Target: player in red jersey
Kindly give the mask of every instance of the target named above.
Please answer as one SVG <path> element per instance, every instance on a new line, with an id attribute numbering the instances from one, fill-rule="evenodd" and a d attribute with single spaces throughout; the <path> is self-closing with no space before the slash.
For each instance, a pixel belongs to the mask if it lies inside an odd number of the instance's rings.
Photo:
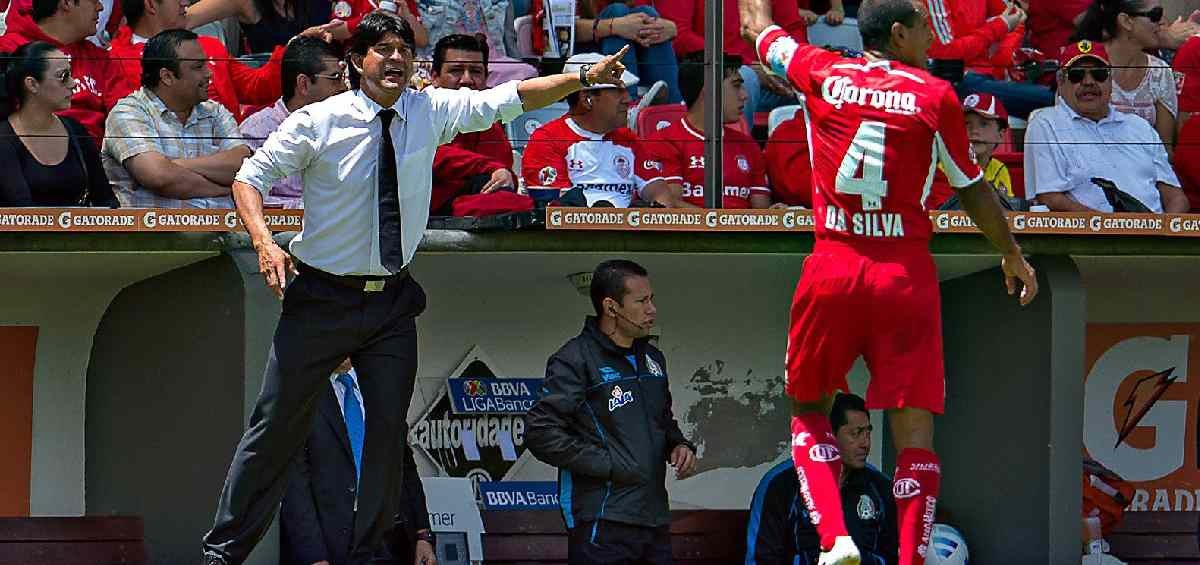
<path id="1" fill-rule="evenodd" d="M 791 444 L 803 497 L 822 540 L 821 564 L 857 565 L 860 555 L 846 531 L 838 488 L 841 460 L 824 412 L 835 391 L 848 389 L 845 376 L 857 356 L 863 356 L 872 376 L 867 393 L 867 407 L 887 410 L 898 455 L 894 483 L 902 565 L 923 564 L 940 484 L 940 462 L 932 450 L 933 414 L 942 412 L 945 401 L 938 278 L 928 247 L 932 226 L 923 207 L 938 162 L 981 232 L 1001 251 L 1005 283 L 1010 294 L 1020 289 L 1020 302 L 1027 305 L 1037 293 L 1036 276 L 1010 232 L 994 192 L 986 186 L 970 152 L 961 107 L 950 84 L 924 71 L 931 34 L 919 3 L 908 0 L 865 0 L 860 6 L 858 23 L 866 53 L 855 58 L 796 42 L 772 23 L 768 0 L 739 0 L 744 35 L 755 38 L 758 55 L 771 72 L 784 76 L 807 97 L 807 120 L 810 125 L 816 241 L 793 298 L 787 356 L 787 389 L 793 404 Z"/>
<path id="2" fill-rule="evenodd" d="M 701 59 L 691 57 L 684 60 L 679 73 L 679 86 L 688 109 L 687 114 L 671 121 L 670 125 L 650 133 L 642 144 L 646 156 L 637 163 L 642 178 L 663 177 L 674 192 L 680 192 L 685 202 L 700 207 L 705 207 L 705 164 L 704 159 L 705 145 L 704 124 L 706 109 L 704 92 L 706 73 Z M 771 204 L 771 190 L 767 187 L 763 154 L 756 141 L 748 135 L 726 125 L 724 129 L 723 186 L 722 209 L 768 208 Z M 723 93 L 722 123 L 730 124 L 741 120 L 744 105 L 748 99 L 739 70 L 743 64 L 740 56 L 725 54 L 723 61 Z"/>

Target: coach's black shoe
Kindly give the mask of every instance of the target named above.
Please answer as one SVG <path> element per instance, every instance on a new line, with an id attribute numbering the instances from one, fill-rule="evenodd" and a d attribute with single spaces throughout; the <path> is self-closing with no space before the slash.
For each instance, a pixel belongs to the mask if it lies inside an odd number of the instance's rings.
<path id="1" fill-rule="evenodd" d="M 217 554 L 205 551 L 202 557 L 201 565 L 229 565 L 225 558 Z"/>

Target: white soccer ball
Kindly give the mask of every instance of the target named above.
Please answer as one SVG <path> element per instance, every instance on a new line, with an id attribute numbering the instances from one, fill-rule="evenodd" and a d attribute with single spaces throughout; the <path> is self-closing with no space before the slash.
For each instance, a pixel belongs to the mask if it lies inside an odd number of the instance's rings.
<path id="1" fill-rule="evenodd" d="M 926 552 L 926 565 L 969 565 L 969 553 L 967 545 L 960 532 L 952 526 L 940 523 L 935 523 L 930 538 L 930 544 Z"/>

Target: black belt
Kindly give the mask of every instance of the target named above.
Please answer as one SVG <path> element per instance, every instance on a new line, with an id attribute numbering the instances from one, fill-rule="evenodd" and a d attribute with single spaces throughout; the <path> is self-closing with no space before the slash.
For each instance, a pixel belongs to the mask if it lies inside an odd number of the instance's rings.
<path id="1" fill-rule="evenodd" d="M 387 276 L 357 275 L 337 275 L 312 267 L 296 260 L 297 269 L 300 273 L 308 274 L 335 284 L 364 292 L 379 292 L 403 281 L 409 277 L 409 272 L 406 266 L 398 272 Z"/>

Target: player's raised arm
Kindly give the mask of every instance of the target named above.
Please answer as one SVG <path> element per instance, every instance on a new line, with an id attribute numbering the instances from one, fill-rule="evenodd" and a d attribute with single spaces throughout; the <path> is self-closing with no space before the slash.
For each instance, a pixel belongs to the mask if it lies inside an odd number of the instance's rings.
<path id="1" fill-rule="evenodd" d="M 773 24 L 770 0 L 738 0 L 739 14 L 741 25 L 741 32 L 746 41 L 754 46 L 760 34 L 767 28 Z"/>

